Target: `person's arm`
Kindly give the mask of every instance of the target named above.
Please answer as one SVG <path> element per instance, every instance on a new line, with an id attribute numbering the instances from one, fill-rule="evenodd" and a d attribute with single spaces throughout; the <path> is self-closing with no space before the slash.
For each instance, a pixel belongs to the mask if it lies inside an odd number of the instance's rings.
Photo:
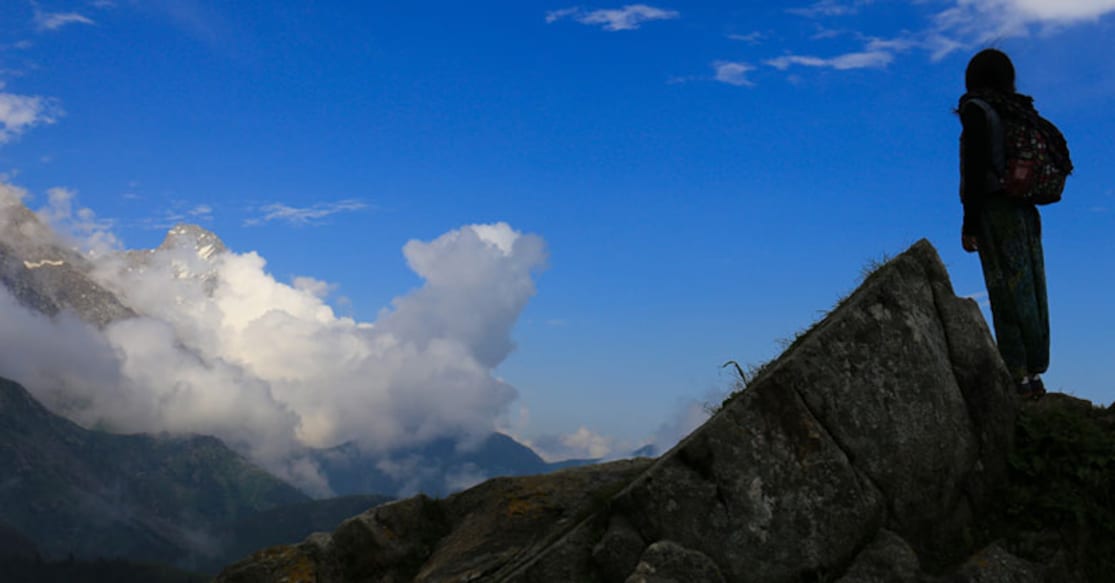
<path id="1" fill-rule="evenodd" d="M 961 195 L 964 211 L 962 235 L 966 237 L 975 237 L 979 230 L 979 211 L 987 192 L 987 176 L 994 172 L 991 149 L 990 127 L 984 111 L 976 104 L 966 103 L 960 113 L 963 130 L 961 135 L 962 169 L 962 187 Z"/>

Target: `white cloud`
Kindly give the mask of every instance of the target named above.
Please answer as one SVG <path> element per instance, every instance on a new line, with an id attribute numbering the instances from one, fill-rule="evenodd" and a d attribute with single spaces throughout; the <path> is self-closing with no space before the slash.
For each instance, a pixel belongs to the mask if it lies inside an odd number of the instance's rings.
<path id="1" fill-rule="evenodd" d="M 575 432 L 569 434 L 541 436 L 533 440 L 516 438 L 526 444 L 548 462 L 554 462 L 572 459 L 607 459 L 615 457 L 623 457 L 630 453 L 624 445 L 612 437 L 596 433 L 584 426 L 580 426 Z"/>
<path id="2" fill-rule="evenodd" d="M 35 212 L 40 219 L 57 230 L 65 238 L 72 239 L 85 251 L 95 255 L 104 255 L 118 250 L 122 247 L 121 243 L 113 233 L 114 221 L 97 217 L 94 211 L 86 207 L 73 207 L 77 192 L 70 189 L 56 187 L 47 190 L 48 204 Z"/>
<path id="3" fill-rule="evenodd" d="M 679 400 L 672 417 L 658 427 L 644 445 L 652 445 L 656 455 L 660 455 L 673 447 L 683 438 L 687 436 L 704 423 L 710 416 L 711 407 L 718 406 L 725 398 L 730 390 L 711 389 L 705 393 L 704 400 L 689 398 Z"/>
<path id="4" fill-rule="evenodd" d="M 811 67 L 825 67 L 840 70 L 846 70 L 868 68 L 882 68 L 893 62 L 894 57 L 891 53 L 884 51 L 865 51 L 845 54 L 830 58 L 822 58 L 813 56 L 789 55 L 767 60 L 766 64 L 780 70 L 785 70 L 795 65 Z"/>
<path id="5" fill-rule="evenodd" d="M 1014 14 L 1029 22 L 1059 22 L 1070 23 L 1093 20 L 1115 11 L 1115 0 L 1058 0 L 1054 2 L 1046 0 L 958 0 L 958 7 L 978 10 L 984 14 L 997 10 L 1007 14 Z"/>
<path id="6" fill-rule="evenodd" d="M 327 297 L 336 290 L 340 286 L 311 277 L 305 276 L 295 276 L 292 281 L 292 286 L 296 289 L 302 292 L 308 293 L 317 298 L 322 299 Z"/>
<path id="7" fill-rule="evenodd" d="M 843 16 L 858 13 L 862 6 L 872 3 L 873 0 L 856 0 L 852 2 L 843 2 L 839 0 L 820 0 L 809 6 L 804 8 L 795 8 L 787 10 L 790 13 L 811 18 L 822 17 Z"/>
<path id="8" fill-rule="evenodd" d="M 755 31 L 747 34 L 731 34 L 727 35 L 728 39 L 743 42 L 753 45 L 758 45 L 764 40 L 765 36 L 762 32 Z"/>
<path id="9" fill-rule="evenodd" d="M 576 432 L 562 436 L 560 440 L 563 445 L 570 450 L 579 453 L 578 457 L 585 457 L 595 459 L 604 458 L 614 451 L 615 442 L 613 438 L 593 432 L 582 425 Z"/>
<path id="10" fill-rule="evenodd" d="M 878 68 L 888 66 L 896 54 L 918 49 L 928 52 L 931 60 L 937 61 L 957 51 L 969 49 L 1012 37 L 1026 36 L 1038 31 L 1047 33 L 1062 30 L 1074 25 L 1092 22 L 1115 12 L 1115 0 L 1062 0 L 1054 2 L 1043 0 L 949 0 L 944 8 L 930 13 L 929 19 L 921 30 L 903 32 L 894 38 L 875 38 L 852 32 L 864 41 L 864 50 L 832 58 L 792 55 L 767 60 L 767 64 L 783 70 L 795 65 L 841 69 Z M 821 0 L 808 7 L 790 10 L 790 12 L 815 19 L 832 18 L 857 13 L 870 4 L 885 5 L 871 0 Z M 812 38 L 818 40 L 844 34 L 839 31 L 823 29 Z"/>
<path id="11" fill-rule="evenodd" d="M 625 5 L 619 9 L 605 9 L 586 11 L 579 8 L 569 8 L 548 12 L 545 20 L 550 23 L 569 18 L 586 25 L 599 25 L 606 30 L 612 31 L 631 30 L 639 28 L 641 24 L 651 21 L 677 19 L 681 15 L 676 11 L 657 8 L 643 4 Z"/>
<path id="12" fill-rule="evenodd" d="M 34 19 L 36 27 L 40 30 L 57 30 L 70 24 L 77 24 L 96 25 L 93 20 L 85 16 L 75 12 L 65 13 L 47 13 L 36 10 Z"/>
<path id="13" fill-rule="evenodd" d="M 21 95 L 0 92 L 0 144 L 5 143 L 18 136 L 28 129 L 38 125 L 54 123 L 63 113 L 56 100 L 40 96 Z"/>
<path id="14" fill-rule="evenodd" d="M 86 425 L 101 424 L 119 431 L 197 432 L 216 435 L 270 469 L 310 489 L 322 487 L 318 476 L 297 453 L 305 446 L 323 447 L 354 441 L 373 454 L 419 445 L 437 437 L 482 436 L 494 430 L 518 392 L 492 373 L 514 348 L 510 331 L 535 290 L 534 274 L 546 264 L 544 240 L 501 224 L 464 226 L 430 241 L 408 241 L 402 252 L 425 284 L 394 299 L 373 324 L 339 316 L 321 299 L 331 286 L 314 278 L 297 278 L 292 286 L 275 280 L 260 254 L 227 252 L 203 259 L 188 244 L 145 255 L 147 263 L 139 268 L 120 253 L 95 258 L 95 276 L 143 316 L 109 324 L 103 331 L 64 314 L 52 319 L 23 309 L 0 288 L 0 374 L 23 383 L 49 406 Z M 0 219 L 29 195 L 20 188 L 0 187 Z M 75 207 L 72 192 L 59 189 L 53 196 L 51 211 L 58 216 Z M 477 477 L 463 470 L 454 483 L 465 484 Z M 216 274 L 211 281 L 185 274 Z M 1 230 L 0 238 L 15 236 L 11 230 Z"/>
<path id="15" fill-rule="evenodd" d="M 547 23 L 552 23 L 567 18 L 576 16 L 582 13 L 582 9 L 574 7 L 551 11 L 547 13 L 545 19 Z"/>
<path id="16" fill-rule="evenodd" d="M 752 86 L 755 84 L 747 78 L 747 74 L 756 68 L 748 63 L 738 62 L 719 61 L 712 64 L 715 71 L 715 79 L 721 82 L 737 86 Z"/>
<path id="17" fill-rule="evenodd" d="M 1115 12 L 1115 0 L 1061 0 L 1054 2 L 1043 0 L 955 0 L 952 6 L 936 14 L 930 27 L 923 33 L 911 36 L 917 44 L 930 51 L 932 60 L 938 60 L 953 52 L 1012 37 L 1028 36 L 1036 30 L 1048 32 L 1064 29 L 1074 25 L 1092 22 Z"/>
<path id="18" fill-rule="evenodd" d="M 10 177 L 4 174 L 0 174 L 0 213 L 4 213 L 7 207 L 22 205 L 29 198 L 29 194 L 26 189 L 13 185 L 7 182 Z"/>
<path id="19" fill-rule="evenodd" d="M 308 207 L 294 207 L 281 203 L 274 203 L 262 206 L 259 210 L 263 212 L 262 216 L 250 218 L 244 221 L 244 226 L 253 226 L 274 221 L 280 221 L 300 226 L 314 225 L 321 224 L 321 220 L 330 216 L 345 212 L 350 212 L 369 208 L 368 204 L 356 199 L 346 199 L 340 201 L 324 203 L 316 203 Z"/>
<path id="20" fill-rule="evenodd" d="M 163 209 L 160 215 L 138 219 L 135 224 L 141 228 L 151 230 L 166 230 L 182 223 L 209 223 L 213 221 L 214 208 L 208 204 L 199 204 L 178 200 L 169 202 L 168 208 Z M 128 200 L 141 200 L 142 196 L 134 192 L 124 192 L 121 197 Z"/>

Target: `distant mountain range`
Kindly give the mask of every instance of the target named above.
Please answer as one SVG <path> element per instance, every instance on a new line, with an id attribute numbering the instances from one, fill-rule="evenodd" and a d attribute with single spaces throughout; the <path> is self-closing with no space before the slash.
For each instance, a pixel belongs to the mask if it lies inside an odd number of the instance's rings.
<path id="1" fill-rule="evenodd" d="M 310 501 L 306 495 L 262 470 L 223 445 L 219 440 L 208 436 L 156 437 L 145 435 L 114 435 L 85 429 L 44 409 L 22 386 L 0 378 L 0 486 L 0 520 L 30 539 L 46 557 L 87 557 L 118 556 L 174 564 L 191 564 L 220 552 L 221 542 L 215 538 L 224 524 L 273 507 Z"/>
<path id="2" fill-rule="evenodd" d="M 498 432 L 466 448 L 462 438 L 443 437 L 414 448 L 373 455 L 352 444 L 307 452 L 339 499 L 315 500 L 253 464 L 214 437 L 195 435 L 119 435 L 86 429 L 46 409 L 21 386 L 2 377 L 6 372 L 0 369 L 0 560 L 26 560 L 31 554 L 48 559 L 113 557 L 169 564 L 209 572 L 262 546 L 299 541 L 313 531 L 333 529 L 345 518 L 390 499 L 386 495 L 422 493 L 441 497 L 492 477 L 538 474 L 598 460 L 574 460 L 549 464 L 528 447 Z M 94 278 L 92 264 L 80 252 L 66 247 L 25 206 L 12 204 L 0 210 L 0 283 L 26 308 L 52 317 L 67 309 L 98 328 L 140 314 Z M 147 270 L 156 251 L 179 253 L 184 261 L 172 264 L 180 277 L 199 277 L 210 292 L 217 283 L 216 270 L 207 268 L 227 249 L 216 234 L 193 224 L 174 226 L 158 249 L 123 252 L 126 270 Z"/>
<path id="3" fill-rule="evenodd" d="M 599 462 L 595 459 L 575 459 L 552 463 L 544 461 L 537 453 L 507 435 L 497 432 L 491 434 L 472 447 L 463 448 L 461 440 L 450 438 L 438 438 L 420 447 L 396 451 L 385 457 L 363 453 L 359 448 L 351 444 L 313 452 L 312 457 L 320 467 L 334 493 L 340 495 L 356 493 L 382 492 L 400 495 L 409 495 L 420 492 L 432 496 L 444 496 L 471 486 L 490 477 L 541 474 L 564 468 Z"/>
<path id="4" fill-rule="evenodd" d="M 216 439 L 206 436 L 117 435 L 87 430 L 46 410 L 21 386 L 0 377 L 0 501 L 0 557 L 26 558 L 34 553 L 48 559 L 109 557 L 168 564 L 208 571 L 261 547 L 300 540 L 312 531 L 333 529 L 345 518 L 391 499 L 384 496 L 356 496 L 316 501 L 254 465 Z"/>

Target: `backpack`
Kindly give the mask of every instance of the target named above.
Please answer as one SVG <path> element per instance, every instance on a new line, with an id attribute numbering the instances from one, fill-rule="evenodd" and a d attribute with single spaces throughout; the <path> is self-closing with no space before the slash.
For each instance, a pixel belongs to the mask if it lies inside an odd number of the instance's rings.
<path id="1" fill-rule="evenodd" d="M 1062 134 L 1055 125 L 1031 109 L 1023 115 L 1007 118 L 1006 123 L 992 105 L 982 99 L 974 98 L 967 101 L 981 108 L 987 117 L 992 144 L 992 160 L 999 185 L 1008 196 L 1038 205 L 1052 204 L 1061 200 L 1067 176 L 1073 171 L 1066 142 Z"/>

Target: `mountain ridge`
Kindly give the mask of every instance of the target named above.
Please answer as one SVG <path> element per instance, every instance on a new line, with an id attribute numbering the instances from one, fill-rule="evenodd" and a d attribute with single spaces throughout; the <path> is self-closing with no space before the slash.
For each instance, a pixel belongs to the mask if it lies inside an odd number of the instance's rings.
<path id="1" fill-rule="evenodd" d="M 45 409 L 22 386 L 0 377 L 0 472 L 6 477 L 0 485 L 0 520 L 33 542 L 44 557 L 120 557 L 189 565 L 219 551 L 220 542 L 206 538 L 226 521 L 261 510 L 285 504 L 308 501 L 309 497 L 253 465 L 212 436 L 183 436 L 117 435 L 88 430 Z"/>

